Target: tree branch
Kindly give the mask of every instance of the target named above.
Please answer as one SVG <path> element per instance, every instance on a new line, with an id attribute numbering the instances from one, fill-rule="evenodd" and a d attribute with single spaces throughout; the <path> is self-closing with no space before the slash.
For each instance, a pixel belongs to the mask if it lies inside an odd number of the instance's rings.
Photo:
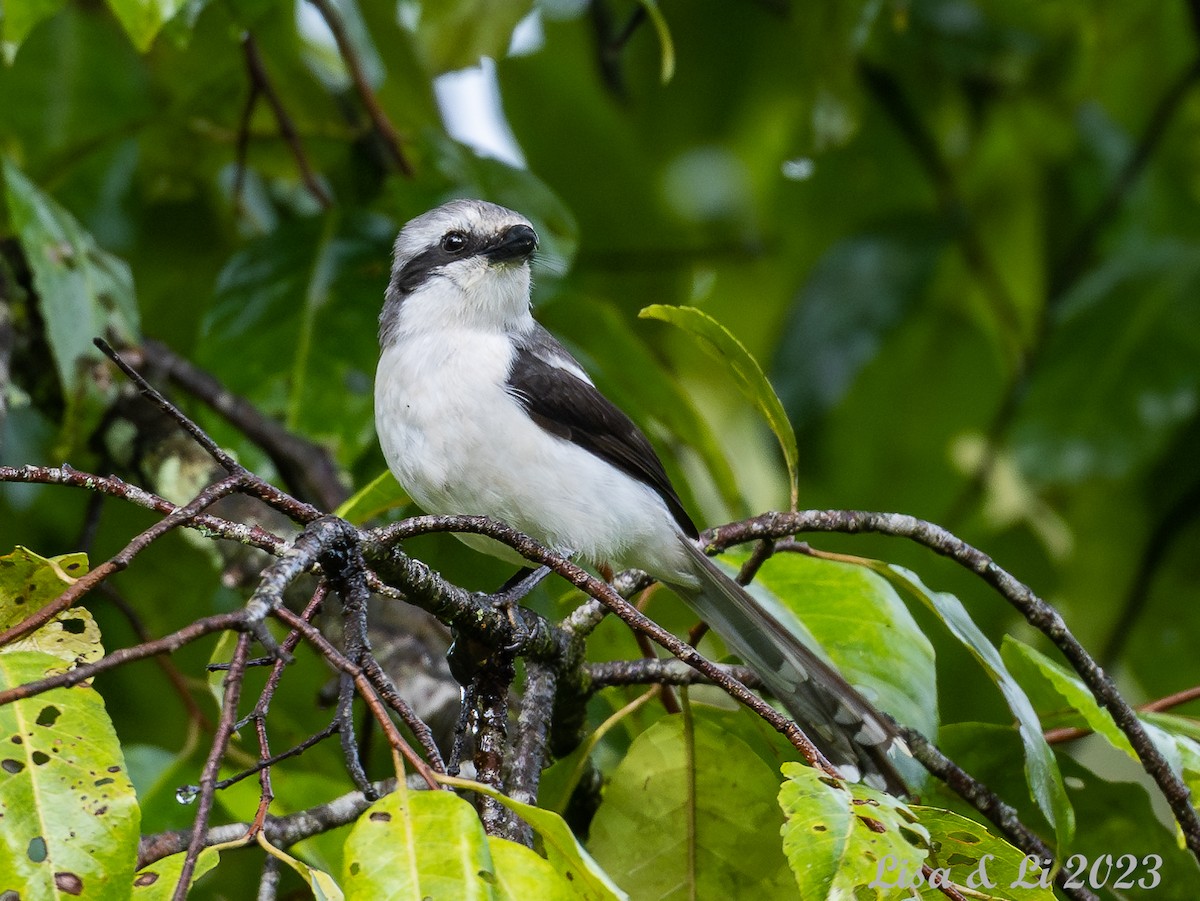
<path id="1" fill-rule="evenodd" d="M 1107 709 L 1136 752 L 1141 763 L 1166 798 L 1192 852 L 1200 858 L 1200 819 L 1191 804 L 1189 789 L 1175 773 L 1146 732 L 1134 710 L 1117 690 L 1114 683 L 1071 633 L 1059 613 L 981 551 L 975 549 L 939 526 L 902 514 L 833 510 L 767 514 L 706 532 L 703 538 L 714 548 L 766 537 L 777 538 L 804 532 L 880 533 L 907 538 L 957 562 L 983 579 L 1056 645 L 1092 692 L 1100 706 Z"/>
<path id="2" fill-rule="evenodd" d="M 142 345 L 142 352 L 147 362 L 164 373 L 172 382 L 207 405 L 261 448 L 271 460 L 283 481 L 300 497 L 309 500 L 323 510 L 335 510 L 349 495 L 328 452 L 320 446 L 295 435 L 244 398 L 231 392 L 216 378 L 157 341 L 147 340 Z"/>

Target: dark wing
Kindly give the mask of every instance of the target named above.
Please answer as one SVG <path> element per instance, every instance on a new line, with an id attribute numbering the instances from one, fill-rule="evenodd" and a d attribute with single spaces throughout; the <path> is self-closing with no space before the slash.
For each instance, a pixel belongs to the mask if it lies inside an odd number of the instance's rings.
<path id="1" fill-rule="evenodd" d="M 685 510 L 650 442 L 630 418 L 599 392 L 583 375 L 583 370 L 565 348 L 539 324 L 530 334 L 517 338 L 517 349 L 507 380 L 507 389 L 537 424 L 548 432 L 580 446 L 654 489 L 662 498 L 676 521 L 687 535 L 696 538 L 699 532 Z"/>

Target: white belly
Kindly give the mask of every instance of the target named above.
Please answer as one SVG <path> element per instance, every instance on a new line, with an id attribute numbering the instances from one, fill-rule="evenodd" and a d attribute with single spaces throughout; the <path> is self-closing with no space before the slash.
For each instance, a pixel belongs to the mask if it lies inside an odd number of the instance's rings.
<path id="1" fill-rule="evenodd" d="M 428 513 L 483 514 L 507 523 L 561 553 L 577 556 L 591 563 L 607 562 L 619 567 L 636 567 L 666 578 L 685 569 L 678 528 L 664 503 L 654 490 L 574 444 L 550 434 L 534 423 L 504 388 L 510 361 L 511 343 L 503 336 L 457 330 L 451 334 L 407 336 L 383 352 L 376 376 L 375 403 L 376 427 L 386 460 L 399 482 Z"/>

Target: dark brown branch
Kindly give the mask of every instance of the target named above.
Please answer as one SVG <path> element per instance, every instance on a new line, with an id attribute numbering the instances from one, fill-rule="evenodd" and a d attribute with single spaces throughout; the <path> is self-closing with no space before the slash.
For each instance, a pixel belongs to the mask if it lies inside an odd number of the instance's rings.
<path id="1" fill-rule="evenodd" d="M 69 466 L 47 467 L 26 465 L 20 467 L 0 466 L 0 482 L 8 482 L 58 485 L 82 488 L 115 497 L 164 515 L 169 515 L 177 510 L 176 505 L 148 491 L 114 476 L 102 476 L 73 469 Z M 282 539 L 258 526 L 232 522 L 209 514 L 199 514 L 182 525 L 214 538 L 222 538 L 260 549 L 277 557 L 287 546 Z"/>
<path id="2" fill-rule="evenodd" d="M 98 674 L 131 662 L 175 651 L 187 644 L 211 633 L 241 628 L 245 618 L 242 610 L 203 618 L 161 639 L 114 651 L 92 663 L 81 664 L 67 671 L 0 691 L 0 706 L 45 692 L 55 688 L 73 686 L 92 679 Z"/>
<path id="3" fill-rule="evenodd" d="M 507 544 L 527 559 L 549 568 L 570 583 L 602 603 L 634 630 L 643 632 L 675 656 L 700 671 L 738 701 L 752 710 L 788 739 L 811 765 L 837 778 L 842 778 L 796 723 L 782 715 L 742 684 L 702 656 L 692 647 L 639 612 L 610 586 L 575 564 L 548 550 L 527 536 L 485 517 L 471 516 L 423 516 L 411 518 L 364 534 L 384 546 L 409 536 L 433 532 L 461 532 L 485 535 Z"/>
<path id="4" fill-rule="evenodd" d="M 535 662 L 526 665 L 524 688 L 517 720 L 517 732 L 511 752 L 507 782 L 508 794 L 513 800 L 530 805 L 537 805 L 541 771 L 548 764 L 548 740 L 556 696 L 557 676 L 553 669 Z M 532 847 L 532 832 L 527 824 L 518 818 L 514 823 L 513 839 Z"/>
<path id="5" fill-rule="evenodd" d="M 189 522 L 206 507 L 241 488 L 243 484 L 242 475 L 228 477 L 205 488 L 187 505 L 176 510 L 135 537 L 116 555 L 79 578 L 52 601 L 22 621 L 0 633 L 0 647 L 30 634 L 70 607 L 111 575 L 125 569 L 134 558 L 156 540 L 175 528 Z"/>
<path id="6" fill-rule="evenodd" d="M 310 505 L 301 502 L 270 485 L 250 472 L 219 446 L 194 422 L 151 385 L 103 339 L 95 338 L 93 342 L 135 385 L 143 396 L 170 417 L 231 475 L 245 477 L 244 492 L 258 498 L 297 522 L 308 523 L 322 515 L 320 511 Z"/>
<path id="7" fill-rule="evenodd" d="M 317 629 L 283 606 L 274 613 L 290 627 L 296 630 L 334 667 L 353 676 L 360 693 L 376 720 L 380 724 L 392 747 L 405 757 L 431 789 L 440 789 L 436 774 L 420 757 L 403 738 L 387 714 L 386 710 L 360 668 L 341 654 Z"/>
<path id="8" fill-rule="evenodd" d="M 1053 860 L 1054 854 L 1041 838 L 1021 822 L 1016 811 L 982 783 L 970 776 L 916 730 L 902 726 L 901 730 L 905 740 L 914 757 L 933 775 L 939 779 L 999 828 L 1003 835 L 1023 852 L 1043 860 Z M 1085 888 L 1072 888 L 1067 886 L 1069 872 L 1062 867 L 1056 880 L 1063 893 L 1077 901 L 1096 901 L 1096 896 Z"/>
<path id="9" fill-rule="evenodd" d="M 508 733 L 508 695 L 514 676 L 513 659 L 509 654 L 497 653 L 478 670 L 475 678 L 474 761 L 477 781 L 504 792 L 503 774 Z M 481 795 L 478 800 L 480 818 L 487 834 L 510 839 L 515 838 L 516 820 L 507 808 L 489 796 Z"/>
<path id="10" fill-rule="evenodd" d="M 217 782 L 215 786 L 216 790 L 223 790 L 284 760 L 299 756 L 309 749 L 327 739 L 338 731 L 338 723 L 334 721 L 318 732 L 285 751 L 262 758 L 253 765 L 244 770 Z"/>
<path id="11" fill-rule="evenodd" d="M 216 378 L 157 341 L 146 340 L 141 347 L 146 360 L 165 374 L 175 384 L 207 405 L 261 448 L 271 460 L 281 478 L 300 498 L 308 500 L 324 510 L 335 510 L 349 494 L 329 453 L 323 448 L 294 434 L 244 398 L 231 392 Z"/>
<path id="12" fill-rule="evenodd" d="M 279 848 L 286 848 L 305 839 L 354 822 L 372 804 L 360 792 L 351 792 L 323 805 L 280 817 L 268 817 L 264 824 L 264 833 L 272 845 Z M 139 845 L 137 868 L 142 868 L 172 854 L 179 853 L 187 848 L 193 836 L 192 830 L 166 832 L 143 836 Z M 204 835 L 202 845 L 206 847 L 229 842 L 245 836 L 251 827 L 251 823 L 236 823 L 209 828 Z M 373 787 L 380 796 L 388 794 L 396 788 L 395 778 L 373 783 Z M 418 790 L 424 785 L 416 776 L 409 778 L 409 789 Z"/>
<path id="13" fill-rule="evenodd" d="M 343 22 L 330 0 L 308 0 L 322 16 L 330 30 L 358 95 L 387 151 L 388 155 L 398 171 L 408 178 L 413 178 L 415 174 L 413 167 L 401 149 L 401 138 L 384 111 L 374 91 L 368 81 L 363 67 Z"/>
<path id="14" fill-rule="evenodd" d="M 243 39 L 243 48 L 251 81 L 251 97 L 261 94 L 267 101 L 272 110 L 282 137 L 288 145 L 295 159 L 305 186 L 324 211 L 332 209 L 333 203 L 325 188 L 312 170 L 296 129 L 268 75 L 256 42 L 252 34 L 247 33 Z"/>
<path id="15" fill-rule="evenodd" d="M 952 560 L 978 575 L 1055 644 L 1092 692 L 1100 706 L 1107 709 L 1136 752 L 1141 763 L 1166 798 L 1192 852 L 1200 858 L 1200 820 L 1190 801 L 1190 792 L 1149 737 L 1135 711 L 1119 693 L 1114 683 L 1072 634 L 1057 611 L 983 553 L 938 526 L 907 515 L 858 511 L 833 510 L 767 514 L 709 531 L 704 537 L 712 547 L 720 547 L 768 537 L 783 537 L 803 532 L 879 533 L 908 538 Z"/>

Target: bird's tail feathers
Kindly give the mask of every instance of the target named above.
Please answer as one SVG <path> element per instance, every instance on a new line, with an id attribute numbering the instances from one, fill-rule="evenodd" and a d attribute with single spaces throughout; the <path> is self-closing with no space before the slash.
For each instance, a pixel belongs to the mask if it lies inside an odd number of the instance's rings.
<path id="1" fill-rule="evenodd" d="M 841 675 L 800 641 L 771 611 L 717 567 L 694 542 L 681 535 L 697 587 L 672 582 L 672 586 L 694 610 L 757 675 L 827 757 L 851 777 L 856 775 L 896 794 L 907 794 L 907 787 L 887 755 L 893 747 L 905 747 L 894 723 L 859 693 Z"/>

